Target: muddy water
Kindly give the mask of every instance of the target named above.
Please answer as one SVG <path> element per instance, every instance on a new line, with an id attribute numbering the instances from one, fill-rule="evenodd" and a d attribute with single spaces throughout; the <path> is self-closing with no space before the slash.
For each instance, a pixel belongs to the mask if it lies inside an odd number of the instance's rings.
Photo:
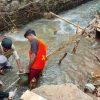
<path id="1" fill-rule="evenodd" d="M 50 84 L 60 84 L 68 82 L 71 82 L 82 88 L 85 83 L 89 80 L 90 80 L 90 72 L 93 71 L 94 67 L 98 67 L 99 65 L 100 64 L 95 62 L 96 60 L 94 56 L 90 53 L 90 51 L 89 47 L 91 46 L 91 42 L 83 37 L 82 36 L 81 40 L 80 44 L 79 44 L 77 52 L 75 55 L 71 53 L 73 46 L 74 45 L 69 46 L 67 52 L 68 50 L 68 54 L 66 58 L 65 58 L 60 66 L 58 66 L 58 62 L 61 57 L 62 57 L 63 53 L 62 53 L 58 56 L 54 58 L 50 61 L 48 61 L 46 67 L 44 71 L 44 74 L 40 81 L 39 85 Z M 32 22 L 24 27 L 25 28 L 15 30 L 14 33 L 9 32 L 8 36 L 10 36 L 13 40 L 20 57 L 22 61 L 23 66 L 24 70 L 28 63 L 28 56 L 29 44 L 23 36 L 23 35 L 26 30 L 30 28 L 35 30 L 37 34 L 38 38 L 39 37 L 48 45 L 49 49 L 47 53 L 48 54 L 52 52 L 57 48 L 61 46 L 64 41 L 68 41 L 70 36 L 74 35 L 76 30 L 76 28 L 71 25 L 69 25 L 61 20 L 57 19 L 48 20 L 46 19 L 42 19 Z M 72 10 L 66 11 L 60 14 L 62 16 L 77 24 L 81 25 L 83 28 L 87 26 L 90 21 L 93 17 L 95 13 L 95 7 L 98 2 L 96 1 L 98 0 L 94 0 L 86 4 L 84 4 Z M 16 63 L 12 57 L 11 62 L 13 66 L 13 67 L 12 71 L 8 72 L 7 73 L 6 75 L 2 76 L 0 76 L 0 78 L 5 84 L 5 88 L 7 88 L 10 84 L 16 80 L 18 76 L 17 77 L 16 73 L 18 70 L 16 64 Z M 18 94 L 14 100 L 18 100 L 19 94 L 18 92 Z M 22 90 L 18 90 L 22 93 L 24 90 L 22 86 Z"/>

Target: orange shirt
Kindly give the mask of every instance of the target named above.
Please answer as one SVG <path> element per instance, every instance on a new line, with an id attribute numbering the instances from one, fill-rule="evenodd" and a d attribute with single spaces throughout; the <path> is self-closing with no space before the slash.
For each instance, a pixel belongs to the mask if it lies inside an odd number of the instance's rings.
<path id="1" fill-rule="evenodd" d="M 37 51 L 35 60 L 31 68 L 36 69 L 43 69 L 45 65 L 46 61 L 46 54 L 47 48 L 46 44 L 36 37 L 35 38 L 38 42 L 38 51 Z M 30 58 L 32 54 L 32 50 L 30 50 L 29 52 L 29 56 Z"/>

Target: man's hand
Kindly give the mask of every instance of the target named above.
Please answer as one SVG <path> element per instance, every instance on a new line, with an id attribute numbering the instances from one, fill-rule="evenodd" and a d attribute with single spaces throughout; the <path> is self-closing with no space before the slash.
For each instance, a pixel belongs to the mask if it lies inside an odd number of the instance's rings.
<path id="1" fill-rule="evenodd" d="M 29 71 L 30 71 L 28 67 L 27 67 L 26 71 L 24 72 L 29 73 Z"/>
<path id="2" fill-rule="evenodd" d="M 23 69 L 20 68 L 19 71 L 21 73 L 23 73 Z"/>

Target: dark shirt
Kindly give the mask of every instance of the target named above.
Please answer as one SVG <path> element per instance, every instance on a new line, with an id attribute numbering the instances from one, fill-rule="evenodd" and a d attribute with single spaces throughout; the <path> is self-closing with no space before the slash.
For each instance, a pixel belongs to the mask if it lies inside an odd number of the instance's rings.
<path id="1" fill-rule="evenodd" d="M 32 52 L 36 54 L 38 50 L 38 41 L 35 39 L 33 39 L 31 43 L 31 48 Z"/>
<path id="2" fill-rule="evenodd" d="M 0 100 L 4 100 L 2 99 L 7 98 L 9 97 L 9 93 L 0 91 Z"/>

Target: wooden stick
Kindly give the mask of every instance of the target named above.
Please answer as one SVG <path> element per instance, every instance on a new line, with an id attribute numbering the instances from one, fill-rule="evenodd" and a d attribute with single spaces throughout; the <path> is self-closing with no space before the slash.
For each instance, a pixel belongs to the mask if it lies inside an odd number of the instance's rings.
<path id="1" fill-rule="evenodd" d="M 16 28 L 15 22 L 14 24 L 13 22 L 9 15 L 7 15 L 10 21 L 13 25 L 15 28 Z"/>
<path id="2" fill-rule="evenodd" d="M 74 55 L 76 52 L 77 48 L 80 41 L 81 40 L 77 40 L 72 52 Z M 58 65 L 60 65 L 64 58 L 67 56 L 67 52 L 65 52 L 63 56 L 59 61 Z"/>
<path id="3" fill-rule="evenodd" d="M 61 19 L 70 24 L 81 29 L 82 30 L 84 30 L 81 26 L 77 25 L 66 19 L 60 16 L 55 14 L 52 12 L 48 13 L 56 17 Z"/>
<path id="4" fill-rule="evenodd" d="M 80 32 L 75 35 L 72 37 L 70 37 L 68 42 L 63 46 L 59 48 L 47 56 L 47 60 L 49 60 L 53 58 L 53 57 L 58 55 L 62 52 L 66 52 L 67 46 L 73 43 L 73 41 L 76 41 L 78 37 L 79 38 L 82 34 L 83 36 L 85 32 L 86 33 L 85 36 L 88 36 L 88 33 L 84 31 L 86 30 L 84 29 L 78 25 L 75 24 L 64 18 L 59 16 L 60 15 L 57 15 L 52 12 L 48 13 L 56 17 L 61 19 L 70 24 L 74 25 L 74 26 L 79 28 L 83 30 L 82 31 L 80 34 Z M 79 42 L 77 45 L 78 47 Z M 77 47 L 76 48 L 77 50 Z M 75 50 L 75 52 L 76 52 L 76 51 Z"/>
<path id="5" fill-rule="evenodd" d="M 68 42 L 63 46 L 59 48 L 47 56 L 47 60 L 49 60 L 53 58 L 54 56 L 58 55 L 62 52 L 66 52 L 66 50 L 68 46 L 69 45 L 73 43 L 74 41 L 75 43 L 75 40 L 81 36 L 81 34 L 77 34 L 72 37 L 70 37 Z"/>
<path id="6" fill-rule="evenodd" d="M 4 90 L 7 91 L 17 83 L 20 78 L 17 78 L 9 87 Z"/>
<path id="7" fill-rule="evenodd" d="M 93 78 L 100 78 L 100 75 L 95 75 L 93 76 L 91 77 Z"/>
<path id="8" fill-rule="evenodd" d="M 65 52 L 63 56 L 59 61 L 58 65 L 60 65 L 63 59 L 67 56 L 67 52 Z"/>
<path id="9" fill-rule="evenodd" d="M 80 41 L 80 40 L 81 39 L 77 40 L 72 52 L 74 54 L 76 54 L 76 52 L 78 45 Z"/>

